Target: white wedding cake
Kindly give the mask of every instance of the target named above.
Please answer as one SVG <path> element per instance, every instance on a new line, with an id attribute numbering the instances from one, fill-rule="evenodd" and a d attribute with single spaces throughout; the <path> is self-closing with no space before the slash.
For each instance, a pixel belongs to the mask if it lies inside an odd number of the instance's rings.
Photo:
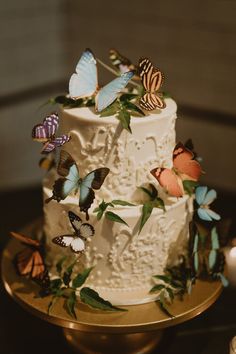
<path id="1" fill-rule="evenodd" d="M 192 198 L 186 194 L 180 198 L 172 197 L 166 194 L 149 171 L 160 165 L 171 169 L 173 162 L 173 152 L 176 141 L 175 130 L 176 112 L 177 106 L 173 99 L 167 98 L 165 102 L 166 108 L 154 110 L 143 117 L 132 116 L 130 123 L 132 134 L 123 128 L 120 122 L 115 116 L 101 117 L 96 113 L 93 107 L 62 108 L 59 114 L 60 120 L 60 129 L 63 134 L 69 134 L 71 139 L 61 148 L 69 153 L 75 161 L 82 178 L 95 169 L 105 167 L 111 169 L 100 189 L 96 192 L 94 201 L 89 211 L 89 221 L 85 220 L 85 214 L 80 212 L 78 194 L 71 194 L 59 203 L 55 200 L 45 204 L 44 210 L 45 220 L 44 229 L 46 237 L 48 259 L 54 264 L 63 255 L 69 255 L 73 253 L 69 247 L 60 248 L 51 241 L 55 236 L 74 234 L 68 215 L 69 210 L 79 215 L 84 223 L 89 223 L 94 229 L 94 235 L 86 240 L 86 246 L 84 251 L 78 254 L 78 263 L 81 268 L 94 267 L 86 283 L 90 287 L 99 292 L 99 295 L 117 305 L 141 304 L 152 300 L 157 296 L 148 293 L 153 285 L 153 275 L 162 274 L 167 265 L 175 264 L 179 256 L 186 253 L 188 234 L 188 228 L 192 213 Z M 139 233 L 143 205 L 148 196 L 138 187 L 143 186 L 148 188 L 150 182 L 158 189 L 160 197 L 164 200 L 166 210 L 155 208 Z M 108 203 L 117 200 L 122 200 L 135 205 L 114 205 L 111 211 L 124 220 L 126 224 L 110 220 L 104 217 L 98 220 L 95 210 L 103 200 Z M 54 182 L 57 177 L 54 170 L 46 175 L 43 184 L 45 201 L 52 196 Z"/>

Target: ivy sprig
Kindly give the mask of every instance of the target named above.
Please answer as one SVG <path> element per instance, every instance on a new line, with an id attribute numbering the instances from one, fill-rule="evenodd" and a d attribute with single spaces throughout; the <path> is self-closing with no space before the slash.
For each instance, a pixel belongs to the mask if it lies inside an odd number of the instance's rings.
<path id="1" fill-rule="evenodd" d="M 197 181 L 189 180 L 184 180 L 183 183 L 183 185 L 185 193 L 186 193 L 190 196 L 194 194 L 195 193 L 195 189 L 199 186 L 199 183 Z"/>
<path id="2" fill-rule="evenodd" d="M 143 203 L 142 212 L 139 228 L 139 234 L 147 221 L 150 217 L 154 208 L 160 208 L 165 211 L 165 207 L 164 202 L 159 196 L 158 198 L 158 192 L 154 185 L 153 184 L 149 184 L 149 189 L 143 186 L 139 187 L 147 196 L 148 194 L 149 199 L 147 202 Z"/>
<path id="3" fill-rule="evenodd" d="M 60 298 L 65 298 L 65 307 L 67 311 L 70 316 L 76 319 L 77 318 L 76 314 L 75 309 L 78 299 L 82 302 L 88 305 L 93 308 L 108 311 L 128 311 L 125 309 L 114 306 L 108 301 L 99 296 L 97 292 L 92 289 L 88 287 L 83 287 L 83 286 L 90 274 L 94 267 L 84 269 L 82 273 L 77 273 L 74 277 L 73 275 L 75 266 L 77 262 L 76 260 L 71 263 L 67 266 L 64 266 L 67 260 L 67 257 L 63 257 L 57 262 L 56 267 L 58 277 L 54 279 L 50 280 L 50 284 L 46 289 L 42 289 L 39 296 L 43 297 L 51 295 L 51 299 L 48 305 L 48 313 L 50 313 L 57 300 Z"/>
<path id="4" fill-rule="evenodd" d="M 130 133 L 132 133 L 131 126 L 130 128 L 131 115 L 138 115 L 145 116 L 144 112 L 135 104 L 130 100 L 132 100 L 139 97 L 139 95 L 131 93 L 124 93 L 114 102 L 109 106 L 102 111 L 100 115 L 100 117 L 107 117 L 113 115 L 115 115 L 117 119 L 121 122 L 122 127 L 128 131 Z"/>
<path id="5" fill-rule="evenodd" d="M 166 269 L 165 274 L 159 275 L 154 275 L 153 277 L 157 283 L 151 288 L 150 293 L 154 293 L 159 292 L 159 296 L 157 302 L 159 305 L 161 310 L 167 315 L 172 318 L 175 317 L 170 311 L 169 307 L 173 302 L 174 298 L 177 296 L 182 298 L 185 293 L 190 293 L 193 280 L 191 273 L 191 269 L 187 266 L 185 258 L 182 259 L 179 265 Z"/>
<path id="6" fill-rule="evenodd" d="M 123 220 L 119 215 L 109 210 L 108 212 L 107 208 L 113 208 L 118 205 L 123 206 L 135 206 L 135 205 L 126 201 L 115 199 L 117 200 L 113 200 L 110 202 L 105 202 L 104 200 L 99 204 L 97 208 L 95 208 L 93 212 L 96 213 L 97 213 L 97 220 L 100 220 L 103 216 L 104 215 L 106 219 L 110 220 L 111 221 L 121 223 L 126 225 L 129 226 L 126 222 L 127 221 Z"/>

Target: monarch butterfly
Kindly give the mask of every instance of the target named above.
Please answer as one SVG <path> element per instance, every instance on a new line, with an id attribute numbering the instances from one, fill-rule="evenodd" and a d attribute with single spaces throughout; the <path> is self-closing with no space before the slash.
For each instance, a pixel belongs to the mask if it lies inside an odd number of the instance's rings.
<path id="1" fill-rule="evenodd" d="M 142 108 L 148 111 L 150 111 L 158 108 L 163 109 L 166 105 L 162 97 L 162 94 L 157 92 L 163 84 L 163 75 L 161 71 L 153 66 L 152 62 L 147 58 L 140 58 L 138 66 L 139 70 L 139 74 L 143 85 L 146 92 L 140 99 L 139 103 Z"/>
<path id="2" fill-rule="evenodd" d="M 27 246 L 21 251 L 16 254 L 14 261 L 16 268 L 18 272 L 21 276 L 30 276 L 31 279 L 41 284 L 42 285 L 47 286 L 50 282 L 47 269 L 43 259 L 42 250 L 42 244 L 37 240 L 32 239 L 20 233 L 10 232 L 10 235 L 21 242 Z"/>

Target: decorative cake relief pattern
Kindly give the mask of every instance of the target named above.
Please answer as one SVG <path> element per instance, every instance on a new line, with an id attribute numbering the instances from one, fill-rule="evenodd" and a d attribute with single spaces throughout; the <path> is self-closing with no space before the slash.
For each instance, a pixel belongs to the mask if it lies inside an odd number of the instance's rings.
<path id="1" fill-rule="evenodd" d="M 168 127 L 159 141 L 154 132 L 148 134 L 141 139 L 135 139 L 132 135 L 121 129 L 119 124 L 117 128 L 112 125 L 87 128 L 86 133 L 82 129 L 79 131 L 71 131 L 72 142 L 68 143 L 69 151 L 77 162 L 82 176 L 101 166 L 105 166 L 110 168 L 110 172 L 105 181 L 101 190 L 98 194 L 100 198 L 109 199 L 129 196 L 131 199 L 137 187 L 144 183 L 153 181 L 150 171 L 152 167 L 156 165 L 170 167 L 171 163 L 172 150 L 175 143 L 175 116 L 173 116 Z"/>
<path id="2" fill-rule="evenodd" d="M 186 238 L 186 233 L 182 231 L 186 218 L 186 212 L 183 212 L 178 221 L 168 219 L 165 214 L 161 215 L 156 215 L 149 224 L 149 229 L 146 228 L 144 233 L 134 235 L 134 231 L 130 228 L 121 225 L 113 235 L 113 240 L 110 250 L 107 255 L 97 254 L 97 247 L 88 247 L 85 252 L 86 266 L 97 266 L 90 279 L 92 282 L 91 286 L 107 288 L 128 288 L 147 287 L 151 282 L 152 275 L 159 272 L 161 273 L 168 261 L 169 255 L 169 248 L 171 243 L 178 244 L 180 238 Z M 106 264 L 106 276 L 101 277 L 103 268 L 99 262 L 100 260 Z M 186 244 L 186 240 L 184 240 L 184 245 Z"/>

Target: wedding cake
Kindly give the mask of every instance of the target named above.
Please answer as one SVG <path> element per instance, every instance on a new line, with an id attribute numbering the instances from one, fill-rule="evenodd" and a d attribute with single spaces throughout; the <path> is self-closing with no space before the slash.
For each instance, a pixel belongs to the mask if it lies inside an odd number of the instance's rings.
<path id="1" fill-rule="evenodd" d="M 44 179 L 43 186 L 45 203 L 44 210 L 45 219 L 44 228 L 46 238 L 48 259 L 53 264 L 63 255 L 77 254 L 79 268 L 94 267 L 86 283 L 103 297 L 117 305 L 145 303 L 157 297 L 148 293 L 153 284 L 152 275 L 163 273 L 165 268 L 176 263 L 180 255 L 186 254 L 189 224 L 192 213 L 192 197 L 186 194 L 176 197 L 165 192 L 151 172 L 157 167 L 168 170 L 173 168 L 173 153 L 176 143 L 175 126 L 177 106 L 174 99 L 157 96 L 159 101 L 153 110 L 144 103 L 139 104 L 145 113 L 141 116 L 135 113 L 133 100 L 129 101 L 132 111 L 130 115 L 129 129 L 125 129 L 120 118 L 110 110 L 104 115 L 99 113 L 97 107 L 83 105 L 74 108 L 61 106 L 59 114 L 60 120 L 60 129 L 63 136 L 71 136 L 62 148 L 61 160 L 70 159 L 81 180 L 97 169 L 105 168 L 109 170 L 101 186 L 97 191 L 89 209 L 88 221 L 79 204 L 78 190 L 58 199 L 57 176 L 54 170 L 50 171 Z M 70 83 L 70 96 L 74 99 L 84 95 L 76 94 L 74 86 L 79 85 L 79 91 L 83 74 L 84 62 L 96 60 L 88 49 L 77 66 L 76 73 L 72 75 Z M 74 247 L 70 243 L 77 237 L 73 233 L 73 224 L 69 215 L 71 212 L 81 219 L 80 224 L 89 224 L 89 232 L 83 239 L 82 249 Z M 146 192 L 150 189 L 158 192 L 158 198 L 163 204 L 154 206 L 146 219 L 144 213 L 150 197 Z M 68 171 L 64 174 L 59 172 L 59 191 L 66 176 L 69 181 Z M 102 213 L 103 204 L 107 208 L 102 217 L 98 217 L 99 212 Z M 136 94 L 124 93 L 125 97 L 133 98 Z M 162 85 L 158 75 L 156 85 Z M 101 97 L 105 93 L 97 91 Z M 159 71 L 153 69 L 153 74 Z M 109 107 L 115 103 L 110 103 Z"/>

